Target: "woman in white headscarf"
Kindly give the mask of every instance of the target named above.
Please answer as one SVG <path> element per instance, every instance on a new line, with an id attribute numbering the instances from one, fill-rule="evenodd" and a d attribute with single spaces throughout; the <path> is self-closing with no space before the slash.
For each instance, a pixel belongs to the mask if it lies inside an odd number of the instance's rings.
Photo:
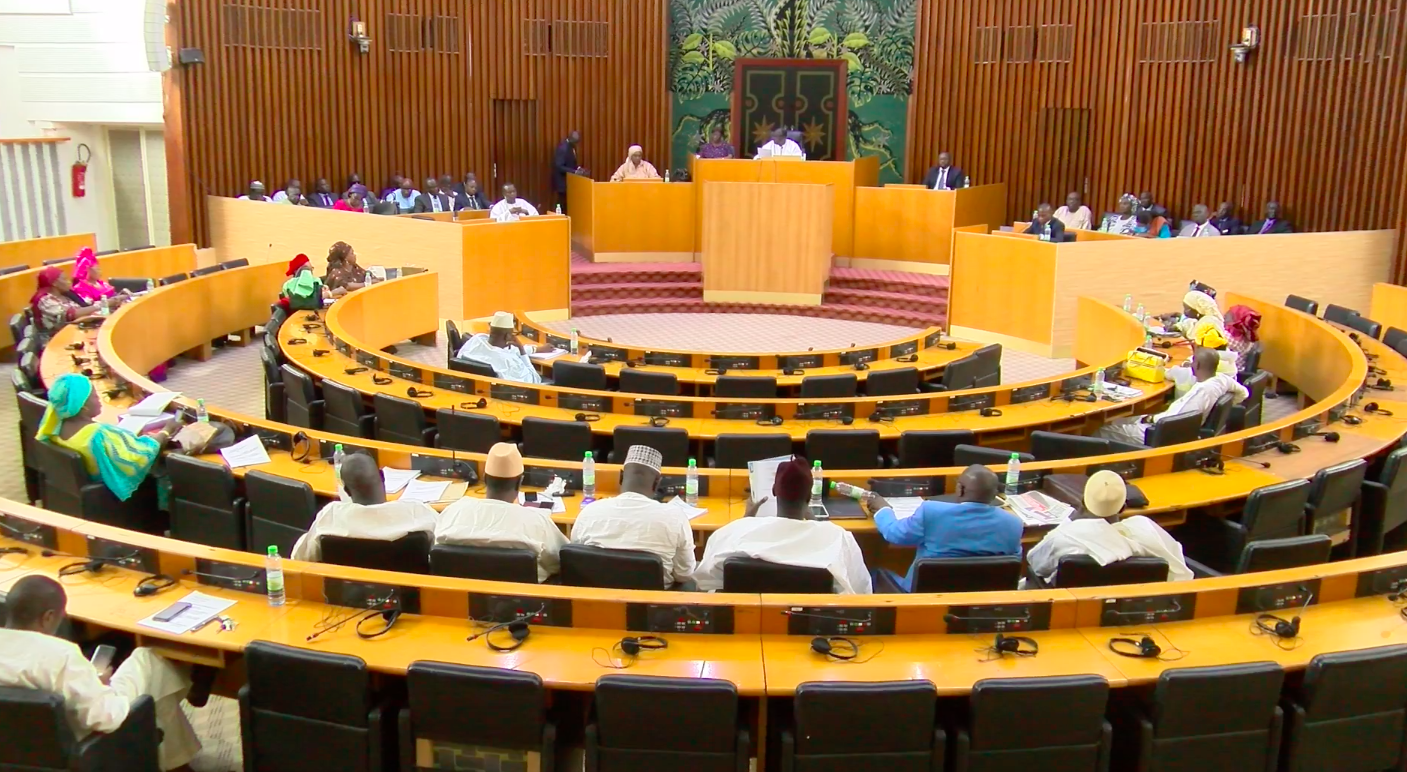
<path id="1" fill-rule="evenodd" d="M 1137 223 L 1134 210 L 1139 199 L 1131 194 L 1125 194 L 1118 199 L 1116 213 L 1105 215 L 1098 230 L 1102 232 L 1124 235 L 1133 235 Z"/>
<path id="2" fill-rule="evenodd" d="M 1208 327 L 1216 328 L 1223 339 L 1229 339 L 1223 316 L 1214 298 L 1204 292 L 1193 290 L 1186 293 L 1183 299 L 1183 312 L 1180 318 L 1173 323 L 1173 327 L 1187 339 L 1196 342 Z"/>
<path id="3" fill-rule="evenodd" d="M 643 160 L 643 148 L 638 145 L 629 146 L 627 159 L 611 176 L 610 181 L 615 182 L 625 180 L 655 180 L 660 179 L 660 175 L 649 162 Z"/>

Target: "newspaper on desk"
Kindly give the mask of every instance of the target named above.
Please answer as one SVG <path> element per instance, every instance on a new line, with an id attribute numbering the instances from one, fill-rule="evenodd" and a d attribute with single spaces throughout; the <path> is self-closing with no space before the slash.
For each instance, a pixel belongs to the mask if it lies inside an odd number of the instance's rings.
<path id="1" fill-rule="evenodd" d="M 157 392 L 149 395 L 128 409 L 126 416 L 135 416 L 156 417 L 162 415 L 173 400 L 182 395 L 180 392 Z"/>
<path id="2" fill-rule="evenodd" d="M 1030 526 L 1039 526 L 1054 525 L 1067 521 L 1074 512 L 1074 508 L 1039 491 L 1032 491 L 1018 495 L 1006 497 L 1006 508 L 1019 516 L 1024 524 Z"/>
<path id="3" fill-rule="evenodd" d="M 1102 394 L 1116 401 L 1123 401 L 1140 397 L 1144 394 L 1141 390 L 1128 386 L 1123 386 L 1119 384 L 1111 382 L 1104 382 Z"/>

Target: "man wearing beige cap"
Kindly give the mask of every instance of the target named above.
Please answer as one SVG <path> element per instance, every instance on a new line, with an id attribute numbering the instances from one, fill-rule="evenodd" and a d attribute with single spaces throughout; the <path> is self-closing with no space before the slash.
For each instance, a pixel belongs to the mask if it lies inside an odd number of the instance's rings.
<path id="1" fill-rule="evenodd" d="M 1102 566 L 1136 556 L 1162 558 L 1169 566 L 1169 581 L 1183 581 L 1195 578 L 1184 560 L 1182 546 L 1162 528 L 1147 517 L 1136 516 L 1121 520 L 1119 516 L 1124 507 L 1127 493 L 1125 482 L 1115 472 L 1104 470 L 1091 475 L 1084 489 L 1084 508 L 1088 514 L 1078 513 L 1070 520 L 1056 527 L 1028 552 L 1027 561 L 1032 571 L 1048 582 L 1052 581 L 1058 569 L 1060 560 L 1066 556 L 1088 555 Z"/>
<path id="2" fill-rule="evenodd" d="M 374 540 L 394 541 L 411 533 L 422 532 L 433 533 L 439 515 L 425 503 L 416 501 L 388 501 L 381 472 L 373 458 L 363 453 L 352 453 L 346 457 L 341 466 L 341 482 L 350 500 L 335 500 L 320 510 L 308 532 L 299 538 L 290 554 L 291 559 L 316 562 L 322 560 L 320 540 L 323 535 Z"/>
<path id="3" fill-rule="evenodd" d="M 623 470 L 620 495 L 599 500 L 582 508 L 572 528 L 571 543 L 604 548 L 646 551 L 658 555 L 663 561 L 663 587 L 690 580 L 696 568 L 693 534 L 688 517 L 679 509 L 656 501 L 652 498 L 660 478 L 662 455 L 658 450 L 644 445 L 633 445 L 628 451 Z"/>
<path id="4" fill-rule="evenodd" d="M 478 333 L 468 338 L 456 354 L 457 358 L 481 363 L 492 367 L 497 377 L 501 379 L 531 384 L 540 384 L 543 380 L 533 365 L 529 356 L 537 352 L 536 346 L 522 346 L 514 337 L 514 317 L 510 312 L 498 311 L 491 317 L 489 334 Z"/>
<path id="5" fill-rule="evenodd" d="M 505 548 L 530 549 L 537 555 L 539 583 L 558 572 L 560 548 L 569 542 L 553 521 L 549 510 L 522 506 L 518 502 L 524 464 L 517 446 L 510 443 L 496 443 L 490 450 L 484 466 L 485 498 L 463 498 L 449 505 L 443 512 L 435 532 L 435 544 L 446 544 Z"/>

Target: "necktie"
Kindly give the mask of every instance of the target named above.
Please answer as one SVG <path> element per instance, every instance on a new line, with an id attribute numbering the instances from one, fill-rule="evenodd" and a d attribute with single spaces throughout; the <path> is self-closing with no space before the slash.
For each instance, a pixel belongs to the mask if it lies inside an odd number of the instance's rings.
<path id="1" fill-rule="evenodd" d="M 941 190 L 947 189 L 946 180 L 948 171 L 945 167 L 940 172 L 937 188 Z"/>
<path id="2" fill-rule="evenodd" d="M 1258 234 L 1266 234 L 1272 227 L 1275 221 L 1267 218 L 1264 223 L 1262 228 Z"/>

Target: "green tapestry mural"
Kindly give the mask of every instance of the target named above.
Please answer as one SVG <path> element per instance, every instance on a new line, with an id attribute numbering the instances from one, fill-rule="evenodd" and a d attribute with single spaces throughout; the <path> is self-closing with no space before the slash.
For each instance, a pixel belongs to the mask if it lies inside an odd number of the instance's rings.
<path id="1" fill-rule="evenodd" d="M 744 58 L 845 59 L 847 66 L 849 157 L 878 155 L 881 163 L 880 182 L 902 182 L 908 100 L 912 86 L 917 0 L 670 0 L 670 84 L 672 95 L 671 167 L 682 168 L 686 156 L 714 126 L 729 130 L 735 59 Z M 754 145 L 750 137 L 729 138 L 741 155 L 750 156 Z"/>

